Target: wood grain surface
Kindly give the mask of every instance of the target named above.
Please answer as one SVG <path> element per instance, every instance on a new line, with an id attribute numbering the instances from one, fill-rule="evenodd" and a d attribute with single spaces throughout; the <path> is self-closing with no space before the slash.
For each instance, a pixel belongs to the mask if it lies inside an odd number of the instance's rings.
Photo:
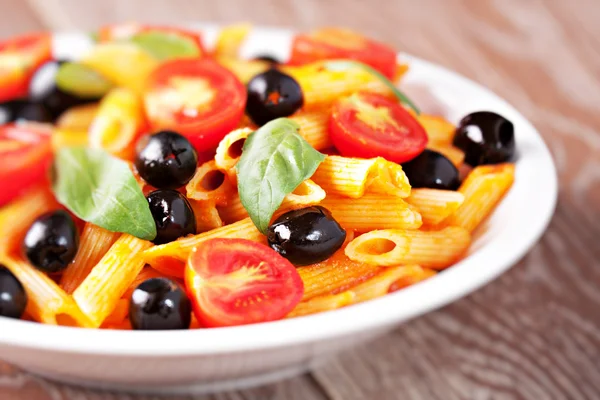
<path id="1" fill-rule="evenodd" d="M 344 25 L 393 44 L 396 48 L 439 63 L 483 84 L 515 105 L 540 131 L 554 154 L 560 176 L 560 197 L 556 214 L 544 238 L 516 267 L 491 284 L 456 303 L 405 324 L 390 335 L 341 356 L 310 374 L 259 388 L 195 398 L 216 400 L 269 399 L 444 399 L 600 399 L 600 193 L 600 5 L 597 0 L 409 0 L 355 1 L 347 0 L 204 0 L 200 1 L 184 0 L 0 0 L 0 38 L 37 29 L 87 29 L 114 21 L 133 20 L 168 23 L 186 23 L 196 21 L 232 22 L 241 20 L 303 29 L 324 25 Z M 59 400 L 158 399 L 150 397 L 98 393 L 47 382 L 0 363 L 0 399 L 37 400 Z"/>

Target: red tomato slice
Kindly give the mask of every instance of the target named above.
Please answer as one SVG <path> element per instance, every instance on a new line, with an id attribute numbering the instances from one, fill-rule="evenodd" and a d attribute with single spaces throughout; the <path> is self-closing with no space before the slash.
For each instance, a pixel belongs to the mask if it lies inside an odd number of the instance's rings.
<path id="1" fill-rule="evenodd" d="M 286 259 L 265 245 L 242 239 L 212 239 L 201 244 L 193 250 L 187 263 L 185 277 L 187 291 L 193 305 L 195 315 L 203 326 L 214 327 L 242 325 L 281 319 L 291 311 L 300 301 L 303 295 L 303 283 L 295 267 Z"/>
<path id="2" fill-rule="evenodd" d="M 335 28 L 324 28 L 308 34 L 301 34 L 296 36 L 293 41 L 289 64 L 294 65 L 301 65 L 324 59 L 352 59 L 369 65 L 392 80 L 396 71 L 396 52 L 391 47 L 367 38 L 350 30 Z"/>
<path id="3" fill-rule="evenodd" d="M 24 97 L 27 93 L 30 78 L 38 67 L 43 63 L 51 58 L 51 36 L 47 34 L 32 34 L 11 39 L 0 43 L 0 102 L 20 97 Z"/>
<path id="4" fill-rule="evenodd" d="M 110 42 L 110 41 L 127 39 L 138 33 L 145 32 L 156 31 L 174 34 L 189 39 L 195 43 L 199 49 L 201 55 L 206 54 L 199 32 L 190 31 L 182 29 L 164 26 L 143 25 L 135 23 L 126 23 L 122 24 L 118 24 L 108 25 L 101 28 L 98 33 L 99 42 Z"/>
<path id="5" fill-rule="evenodd" d="M 196 148 L 200 152 L 214 149 L 225 135 L 237 127 L 244 113 L 246 101 L 246 90 L 244 86 L 234 74 L 211 59 L 183 59 L 168 61 L 160 65 L 149 77 L 144 98 L 146 111 L 153 129 L 172 129 L 186 136 Z"/>
<path id="6" fill-rule="evenodd" d="M 380 156 L 397 163 L 405 162 L 415 157 L 425 149 L 428 140 L 426 132 L 417 120 L 399 104 L 379 94 L 371 93 L 357 93 L 339 100 L 333 106 L 329 124 L 329 131 L 332 141 L 341 154 L 345 156 L 368 158 Z"/>
<path id="7" fill-rule="evenodd" d="M 0 206 L 4 205 L 32 186 L 44 180 L 47 176 L 47 171 L 52 160 L 51 137 L 51 131 L 35 124 L 0 125 L 0 182 L 2 182 L 2 190 L 0 190 Z"/>

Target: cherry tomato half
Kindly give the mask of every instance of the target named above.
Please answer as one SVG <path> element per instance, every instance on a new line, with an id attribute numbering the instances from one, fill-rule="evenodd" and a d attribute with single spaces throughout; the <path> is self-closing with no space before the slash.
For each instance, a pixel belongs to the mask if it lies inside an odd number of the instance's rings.
<path id="1" fill-rule="evenodd" d="M 368 158 L 380 156 L 397 163 L 405 162 L 419 155 L 425 148 L 428 140 L 426 132 L 416 119 L 406 110 L 396 102 L 379 94 L 366 93 L 356 93 L 348 97 L 338 100 L 333 106 L 329 124 L 329 131 L 332 141 L 341 154 L 345 156 Z"/>
<path id="2" fill-rule="evenodd" d="M 2 182 L 2 190 L 0 190 L 0 206 L 4 205 L 32 186 L 46 179 L 48 169 L 52 160 L 51 137 L 52 132 L 41 125 L 33 124 L 10 124 L 0 126 L 0 182 Z"/>
<path id="3" fill-rule="evenodd" d="M 234 74 L 211 59 L 181 59 L 169 61 L 162 64 L 149 76 L 144 98 L 147 114 L 153 129 L 171 129 L 186 136 L 199 152 L 214 149 L 225 135 L 237 127 L 243 115 L 246 102 L 246 90 L 244 86 Z"/>
<path id="4" fill-rule="evenodd" d="M 206 54 L 201 38 L 200 33 L 172 27 L 147 25 L 143 25 L 135 23 L 125 23 L 123 24 L 118 24 L 108 25 L 101 28 L 98 33 L 98 38 L 100 42 L 106 42 L 127 39 L 139 33 L 146 32 L 162 32 L 178 36 L 191 41 L 198 47 L 200 56 Z"/>
<path id="5" fill-rule="evenodd" d="M 325 28 L 310 33 L 297 35 L 293 41 L 289 65 L 301 65 L 324 59 L 352 59 L 369 65 L 391 79 L 395 76 L 397 54 L 391 47 L 367 38 L 359 34 L 349 30 L 337 28 Z"/>
<path id="6" fill-rule="evenodd" d="M 208 327 L 231 326 L 278 320 L 288 314 L 300 301 L 303 295 L 303 283 L 295 267 L 287 260 L 265 245 L 242 239 L 212 239 L 201 244 L 192 251 L 186 267 L 185 279 L 188 295 L 192 301 L 194 312 L 201 324 Z"/>
<path id="7" fill-rule="evenodd" d="M 37 68 L 43 63 L 51 58 L 51 36 L 47 34 L 32 34 L 11 39 L 0 43 L 0 102 L 16 98 L 25 96 L 28 90 L 29 80 Z"/>

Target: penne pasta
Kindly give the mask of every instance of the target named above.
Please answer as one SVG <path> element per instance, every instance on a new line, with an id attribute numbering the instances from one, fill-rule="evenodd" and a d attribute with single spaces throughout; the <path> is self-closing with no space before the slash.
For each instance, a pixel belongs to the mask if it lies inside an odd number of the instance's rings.
<path id="1" fill-rule="evenodd" d="M 56 123 L 56 127 L 60 130 L 73 131 L 78 132 L 82 131 L 87 132 L 98 111 L 98 104 L 94 103 L 95 104 L 88 104 L 69 108 L 68 110 L 61 114 Z"/>
<path id="2" fill-rule="evenodd" d="M 200 233 L 212 230 L 223 226 L 224 224 L 215 205 L 214 201 L 210 200 L 203 201 L 190 199 L 189 202 L 193 210 L 196 222 L 196 232 Z"/>
<path id="3" fill-rule="evenodd" d="M 7 205 L 0 209 L 0 255 L 14 254 L 20 251 L 22 242 L 27 231 L 35 219 L 41 215 L 58 207 L 58 205 L 47 188 L 41 187 L 36 187 Z"/>
<path id="4" fill-rule="evenodd" d="M 143 255 L 145 261 L 153 267 L 166 274 L 177 277 L 183 277 L 185 263 L 192 249 L 204 241 L 216 238 L 237 238 L 266 243 L 266 238 L 255 227 L 250 218 L 247 218 L 240 221 L 210 231 L 180 239 L 169 243 L 153 247 L 145 251 Z"/>
<path id="5" fill-rule="evenodd" d="M 448 227 L 438 231 L 400 230 L 396 229 L 375 230 L 357 237 L 345 248 L 345 253 L 351 260 L 385 266 L 390 266 L 410 264 L 416 264 L 435 269 L 443 269 L 458 261 L 466 252 L 471 242 L 471 235 L 467 230 L 459 227 Z"/>
<path id="6" fill-rule="evenodd" d="M 119 237 L 119 233 L 109 231 L 90 223 L 86 223 L 80 238 L 80 244 L 75 259 L 65 270 L 61 278 L 60 283 L 61 288 L 71 295 L 77 288 L 85 279 L 96 265 Z"/>
<path id="7" fill-rule="evenodd" d="M 55 151 L 61 148 L 66 147 L 74 147 L 87 146 L 89 141 L 88 136 L 87 130 L 77 130 L 61 128 L 56 128 L 53 133 L 51 139 L 52 147 Z"/>
<path id="8" fill-rule="evenodd" d="M 221 29 L 218 35 L 214 50 L 214 57 L 226 57 L 235 58 L 239 57 L 240 48 L 252 29 L 252 25 L 248 23 L 241 23 L 237 24 L 226 26 Z"/>
<path id="9" fill-rule="evenodd" d="M 343 228 L 364 232 L 376 229 L 418 229 L 422 224 L 421 216 L 417 210 L 399 197 L 369 193 L 357 199 L 352 199 L 336 195 L 328 195 L 320 204 L 329 210 L 333 216 Z"/>
<path id="10" fill-rule="evenodd" d="M 17 258 L 2 256 L 0 262 L 3 264 L 14 274 L 24 287 L 28 298 L 26 313 L 35 320 L 46 324 L 87 327 L 94 327 L 93 323 L 80 309 L 73 299 L 54 282 L 50 277 L 21 259 Z"/>
<path id="11" fill-rule="evenodd" d="M 463 164 L 465 157 L 465 153 L 461 150 L 451 145 L 439 145 L 434 143 L 430 143 L 427 147 L 429 149 L 440 153 L 450 160 L 458 169 Z"/>
<path id="12" fill-rule="evenodd" d="M 267 71 L 271 66 L 269 62 L 258 60 L 245 60 L 231 57 L 219 56 L 217 58 L 217 62 L 229 70 L 245 85 L 254 77 L 259 74 Z"/>
<path id="13" fill-rule="evenodd" d="M 253 131 L 251 128 L 241 128 L 233 131 L 228 134 L 222 139 L 217 148 L 215 156 L 215 166 L 220 170 L 225 172 L 232 183 L 237 184 L 237 179 L 235 168 L 234 168 L 241 156 L 244 143 L 247 138 Z"/>
<path id="14" fill-rule="evenodd" d="M 354 198 L 358 198 L 364 195 L 367 190 L 373 193 L 385 194 L 390 196 L 407 197 L 410 193 L 410 184 L 400 165 L 388 161 L 380 157 L 369 159 L 350 158 L 339 156 L 327 156 L 316 171 L 311 179 L 324 189 L 326 193 Z"/>
<path id="15" fill-rule="evenodd" d="M 129 298 L 121 298 L 117 303 L 112 313 L 105 319 L 100 328 L 105 328 L 119 325 L 123 323 L 128 316 L 129 312 L 129 307 L 130 303 Z"/>
<path id="16" fill-rule="evenodd" d="M 305 111 L 301 111 L 288 118 L 299 124 L 300 126 L 299 134 L 314 148 L 318 150 L 329 148 L 333 146 L 329 135 L 328 128 L 330 114 L 329 110 L 325 110 Z"/>
<path id="17" fill-rule="evenodd" d="M 211 160 L 201 165 L 197 170 L 193 178 L 186 186 L 187 197 L 190 199 L 206 201 L 211 200 L 217 205 L 226 205 L 231 197 L 235 192 L 235 188 L 229 179 L 225 179 L 225 174 L 216 165 L 215 161 Z"/>
<path id="18" fill-rule="evenodd" d="M 440 116 L 436 116 L 425 114 L 421 114 L 416 117 L 427 133 L 429 141 L 429 145 L 446 146 L 450 146 L 454 138 L 456 127 L 451 123 Z"/>
<path id="19" fill-rule="evenodd" d="M 511 187 L 514 181 L 514 164 L 498 164 L 500 165 L 482 166 L 476 167 L 467 177 L 459 189 L 459 192 L 464 195 L 464 201 L 460 207 L 446 220 L 446 225 L 459 226 L 471 232 L 477 228 L 485 218 L 487 218 Z"/>
<path id="20" fill-rule="evenodd" d="M 144 241 L 127 234 L 122 234 L 81 284 L 73 293 L 73 299 L 92 322 L 94 327 L 99 327 L 106 318 L 113 312 L 119 300 L 131 285 L 145 265 L 141 253 L 152 246 L 151 242 Z"/>
<path id="21" fill-rule="evenodd" d="M 406 202 L 417 208 L 422 217 L 423 223 L 429 225 L 435 226 L 441 223 L 458 209 L 464 200 L 464 195 L 459 192 L 447 190 L 440 190 L 424 188 L 412 189 L 411 194 L 406 200 Z"/>
<path id="22" fill-rule="evenodd" d="M 157 270 L 153 268 L 149 267 L 144 267 L 141 272 L 137 275 L 129 287 L 123 295 L 122 299 L 129 301 L 134 290 L 143 282 L 149 279 L 156 278 L 164 277 L 164 275 Z"/>

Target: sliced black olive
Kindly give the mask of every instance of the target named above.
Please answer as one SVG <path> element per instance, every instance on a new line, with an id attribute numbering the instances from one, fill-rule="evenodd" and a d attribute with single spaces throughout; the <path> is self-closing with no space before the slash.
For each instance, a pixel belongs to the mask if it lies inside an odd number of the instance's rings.
<path id="1" fill-rule="evenodd" d="M 5 317 L 18 319 L 21 318 L 25 310 L 27 303 L 27 295 L 22 284 L 11 271 L 4 266 L 0 264 L 0 316 Z"/>
<path id="2" fill-rule="evenodd" d="M 281 61 L 274 57 L 270 55 L 262 54 L 264 55 L 259 55 L 254 58 L 255 60 L 268 62 L 269 63 L 275 65 L 281 64 Z"/>
<path id="3" fill-rule="evenodd" d="M 66 268 L 74 258 L 77 252 L 79 243 L 79 238 L 76 226 L 71 216 L 66 211 L 58 210 L 44 214 L 36 219 L 27 232 L 23 242 L 23 250 L 26 256 L 32 265 L 45 272 L 52 273 L 59 272 Z"/>
<path id="4" fill-rule="evenodd" d="M 182 288 L 175 282 L 166 278 L 151 278 L 141 283 L 133 292 L 130 304 L 129 317 L 133 330 L 165 330 L 188 329 L 191 321 L 191 303 Z"/>
<path id="5" fill-rule="evenodd" d="M 174 190 L 167 190 L 161 189 L 150 193 L 147 198 L 157 229 L 157 235 L 153 242 L 155 244 L 162 244 L 171 242 L 179 238 L 187 235 L 196 233 L 196 222 L 194 213 L 188 200 L 180 193 Z"/>
<path id="6" fill-rule="evenodd" d="M 301 108 L 304 102 L 303 95 L 300 85 L 294 78 L 275 69 L 271 69 L 252 78 L 248 84 L 248 94 L 246 108 L 246 112 L 253 122 L 260 126 L 274 119 L 291 115 Z"/>
<path id="7" fill-rule="evenodd" d="M 196 151 L 187 138 L 175 132 L 169 131 L 162 131 L 142 138 L 138 143 L 135 164 L 138 172 L 143 179 L 151 185 L 160 189 L 175 189 L 184 186 L 192 179 L 197 167 L 198 159 Z"/>
<path id="8" fill-rule="evenodd" d="M 465 162 L 472 166 L 476 166 L 484 164 L 495 164 L 505 162 L 512 160 L 515 154 L 515 148 L 514 127 L 512 123 L 502 116 L 492 112 L 483 111 L 470 114 L 463 118 L 460 122 L 455 134 L 454 141 L 454 145 L 465 152 Z"/>
<path id="9" fill-rule="evenodd" d="M 403 169 L 409 180 L 412 188 L 427 188 L 449 190 L 455 190 L 460 186 L 459 172 L 452 162 L 440 153 L 426 149 L 418 156 L 409 162 L 402 164 Z"/>
<path id="10" fill-rule="evenodd" d="M 267 236 L 270 247 L 297 266 L 310 265 L 327 259 L 341 247 L 346 237 L 346 232 L 331 215 L 327 209 L 319 206 L 312 206 L 306 208 L 288 212 L 280 216 L 268 229 Z"/>

